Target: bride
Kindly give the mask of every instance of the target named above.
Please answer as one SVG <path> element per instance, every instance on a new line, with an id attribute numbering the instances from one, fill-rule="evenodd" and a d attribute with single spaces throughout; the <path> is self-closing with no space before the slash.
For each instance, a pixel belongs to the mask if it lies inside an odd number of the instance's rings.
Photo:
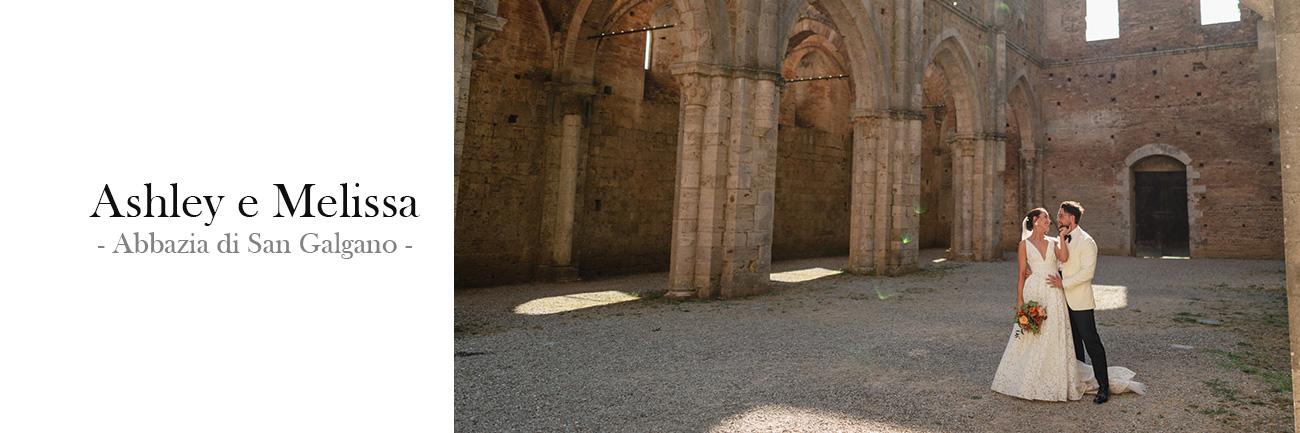
<path id="1" fill-rule="evenodd" d="M 992 384 L 992 391 L 1024 399 L 1054 401 L 1079 400 L 1087 393 L 1094 393 L 1099 389 L 1091 367 L 1076 359 L 1064 292 L 1048 285 L 1047 276 L 1057 274 L 1061 263 L 1069 260 L 1068 245 L 1046 235 L 1051 218 L 1044 208 L 1035 208 L 1028 213 L 1022 224 L 1023 234 L 1018 250 L 1018 280 L 1016 298 L 1016 311 L 1027 301 L 1037 301 L 1047 313 L 1038 334 L 1024 332 L 1017 336 L 1014 325 Z M 1130 380 L 1135 374 L 1126 368 L 1110 366 L 1107 370 L 1110 377 L 1110 392 L 1116 394 L 1129 391 L 1144 393 L 1144 385 Z M 1026 268 L 1033 271 L 1026 276 Z"/>

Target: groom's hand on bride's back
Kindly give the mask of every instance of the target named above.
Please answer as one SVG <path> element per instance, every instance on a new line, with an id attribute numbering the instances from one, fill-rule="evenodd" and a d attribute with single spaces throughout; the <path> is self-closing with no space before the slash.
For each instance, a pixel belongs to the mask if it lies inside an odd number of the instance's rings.
<path id="1" fill-rule="evenodd" d="M 1022 278 L 1026 279 L 1031 276 L 1033 272 L 1031 268 L 1029 267 L 1025 267 L 1024 272 L 1023 270 Z"/>

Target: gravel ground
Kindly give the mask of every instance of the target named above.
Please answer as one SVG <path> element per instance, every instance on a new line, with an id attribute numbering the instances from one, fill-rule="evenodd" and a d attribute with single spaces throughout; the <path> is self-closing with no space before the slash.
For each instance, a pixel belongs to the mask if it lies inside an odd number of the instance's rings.
<path id="1" fill-rule="evenodd" d="M 902 277 L 890 278 L 836 274 L 845 258 L 814 259 L 775 263 L 773 287 L 772 293 L 727 301 L 673 301 L 658 297 L 666 287 L 666 274 L 647 274 L 566 284 L 509 286 L 455 292 L 455 424 L 458 431 L 615 431 L 619 432 L 828 431 L 914 432 L 1018 430 L 1112 432 L 1147 431 L 1292 431 L 1291 399 L 1282 261 L 1176 260 L 1100 257 L 1097 270 L 1098 323 L 1111 363 L 1132 368 L 1149 389 L 1145 396 L 1119 395 L 1100 407 L 1089 400 L 1061 403 L 1029 402 L 993 393 L 988 387 L 1009 334 L 1014 288 L 1013 263 L 930 263 L 934 251 L 925 251 L 926 270 Z M 576 306 L 619 302 L 566 311 Z"/>

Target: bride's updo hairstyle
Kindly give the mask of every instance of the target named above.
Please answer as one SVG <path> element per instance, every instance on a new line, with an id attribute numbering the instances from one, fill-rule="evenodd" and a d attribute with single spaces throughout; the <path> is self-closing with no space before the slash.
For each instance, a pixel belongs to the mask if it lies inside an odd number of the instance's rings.
<path id="1" fill-rule="evenodd" d="M 1046 216 L 1047 212 L 1044 208 L 1035 208 L 1028 212 L 1026 216 L 1024 230 L 1029 231 L 1033 231 L 1033 226 L 1037 217 L 1042 216 Z"/>

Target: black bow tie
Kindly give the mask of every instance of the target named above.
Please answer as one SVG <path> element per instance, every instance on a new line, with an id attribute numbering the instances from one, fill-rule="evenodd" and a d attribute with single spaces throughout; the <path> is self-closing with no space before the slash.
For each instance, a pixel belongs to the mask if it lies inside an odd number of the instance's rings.
<path id="1" fill-rule="evenodd" d="M 1066 234 L 1064 237 L 1067 242 L 1070 242 L 1072 237 L 1073 236 Z"/>

